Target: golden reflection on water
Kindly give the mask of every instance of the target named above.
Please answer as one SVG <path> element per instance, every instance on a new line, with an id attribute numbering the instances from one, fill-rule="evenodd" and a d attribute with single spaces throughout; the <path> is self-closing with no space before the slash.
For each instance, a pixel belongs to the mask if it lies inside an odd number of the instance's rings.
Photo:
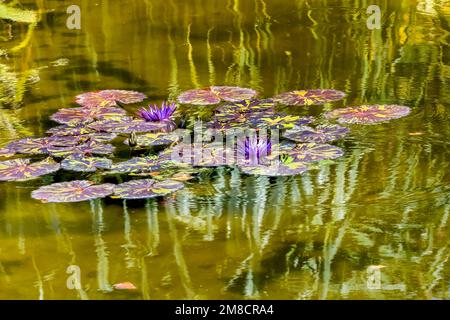
<path id="1" fill-rule="evenodd" d="M 52 124 L 47 117 L 59 108 L 73 105 L 73 96 L 84 91 L 107 88 L 123 88 L 143 91 L 156 101 L 174 97 L 183 90 L 215 84 L 252 86 L 267 96 L 297 88 L 329 87 L 347 91 L 348 97 L 342 102 L 315 108 L 290 108 L 287 112 L 316 115 L 335 107 L 365 103 L 398 103 L 413 107 L 412 116 L 383 125 L 352 128 L 351 137 L 338 144 L 346 150 L 345 157 L 298 177 L 283 178 L 247 177 L 235 170 L 222 168 L 201 174 L 173 197 L 158 201 L 131 201 L 101 200 L 78 204 L 41 204 L 30 199 L 30 192 L 53 178 L 28 183 L 0 183 L 0 298 L 49 299 L 98 299 L 273 298 L 300 299 L 449 298 L 449 247 L 450 181 L 449 134 L 450 72 L 448 42 L 450 5 L 448 1 L 373 1 L 383 9 L 383 29 L 367 30 L 365 9 L 353 1 L 270 1 L 266 0 L 188 1 L 82 1 L 82 30 L 65 29 L 67 1 L 43 1 L 23 1 L 25 6 L 39 10 L 42 20 L 37 24 L 13 24 L 11 38 L 2 40 L 1 73 L 0 145 L 22 136 L 43 135 Z M 66 286 L 69 265 L 80 266 L 82 289 L 70 291 Z M 381 289 L 368 289 L 367 267 L 381 265 Z M 137 292 L 125 293 L 112 290 L 113 283 L 133 282 L 138 288 Z M 185 109 L 189 122 L 209 114 L 209 108 Z"/>

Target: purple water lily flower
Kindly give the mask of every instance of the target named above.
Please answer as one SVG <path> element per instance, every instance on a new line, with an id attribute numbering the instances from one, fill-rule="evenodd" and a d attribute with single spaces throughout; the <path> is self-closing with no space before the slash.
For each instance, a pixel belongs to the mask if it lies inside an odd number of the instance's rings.
<path id="1" fill-rule="evenodd" d="M 271 154 L 272 148 L 272 144 L 269 138 L 259 138 L 255 136 L 250 137 L 246 137 L 245 140 L 238 142 L 238 152 L 241 159 L 247 161 L 255 162 L 259 162 Z"/>
<path id="2" fill-rule="evenodd" d="M 175 103 L 171 103 L 164 101 L 161 106 L 162 107 L 158 107 L 156 104 L 150 105 L 149 104 L 148 109 L 144 108 L 142 108 L 138 111 L 138 115 L 143 119 L 147 121 L 154 122 L 159 122 L 167 120 L 169 120 L 174 113 L 176 111 L 177 107 Z"/>

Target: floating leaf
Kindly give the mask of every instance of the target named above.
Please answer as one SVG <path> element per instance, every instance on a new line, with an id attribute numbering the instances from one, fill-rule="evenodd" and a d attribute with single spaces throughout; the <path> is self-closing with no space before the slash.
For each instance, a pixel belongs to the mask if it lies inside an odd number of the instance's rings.
<path id="1" fill-rule="evenodd" d="M 78 140 L 71 137 L 46 137 L 44 138 L 27 138 L 12 142 L 7 145 L 7 148 L 18 153 L 25 154 L 30 154 L 34 155 L 41 154 L 47 154 L 49 153 L 48 149 L 57 146 L 73 146 L 78 144 Z"/>
<path id="2" fill-rule="evenodd" d="M 120 90 L 103 90 L 101 91 L 84 93 L 77 96 L 75 101 L 80 105 L 87 108 L 108 107 L 117 106 L 117 102 L 124 104 L 130 104 L 142 102 L 147 96 L 139 92 L 134 91 Z"/>
<path id="3" fill-rule="evenodd" d="M 329 89 L 314 89 L 310 90 L 297 90 L 280 94 L 273 98 L 273 100 L 279 103 L 287 105 L 300 105 L 304 106 L 315 105 L 319 105 L 343 99 L 346 95 L 345 93 L 340 91 Z"/>
<path id="4" fill-rule="evenodd" d="M 286 153 L 287 155 L 291 156 L 295 159 L 302 162 L 312 162 L 331 159 L 335 159 L 339 157 L 343 156 L 344 152 L 341 148 L 331 145 L 327 144 L 309 143 L 302 143 L 304 144 L 299 144 L 291 150 L 287 151 L 282 151 L 282 153 Z"/>
<path id="5" fill-rule="evenodd" d="M 50 129 L 45 133 L 56 136 L 75 136 L 88 134 L 93 133 L 96 131 L 84 125 L 68 126 L 70 125 L 61 125 Z"/>
<path id="6" fill-rule="evenodd" d="M 155 132 L 163 130 L 170 128 L 170 123 L 162 122 L 148 122 L 144 120 L 140 120 L 129 117 L 124 117 L 124 118 L 112 120 L 97 121 L 89 125 L 88 127 L 100 132 L 118 133 L 129 134 L 133 132 L 138 133 Z"/>
<path id="7" fill-rule="evenodd" d="M 110 107 L 100 107 L 94 108 L 81 107 L 77 108 L 71 108 L 61 109 L 50 117 L 52 120 L 59 123 L 73 125 L 92 122 L 97 120 L 114 119 L 120 118 L 126 114 L 126 111 L 120 108 Z"/>
<path id="8" fill-rule="evenodd" d="M 81 181 L 77 180 L 77 181 L 58 183 L 42 187 L 32 192 L 32 198 L 46 202 L 64 203 L 71 202 L 78 202 L 96 199 L 99 198 L 103 198 L 110 195 L 114 192 L 114 184 L 106 184 L 96 185 L 91 181 Z"/>
<path id="9" fill-rule="evenodd" d="M 266 115 L 260 117 L 256 117 L 249 120 L 253 126 L 260 128 L 279 129 L 291 129 L 296 126 L 300 126 L 311 123 L 315 119 L 309 116 L 305 117 L 295 116 L 282 114 L 276 113 L 278 114 Z"/>
<path id="10" fill-rule="evenodd" d="M 110 173 L 146 173 L 156 171 L 161 168 L 161 164 L 160 160 L 156 157 L 136 157 L 126 161 L 113 164 L 110 169 Z"/>
<path id="11" fill-rule="evenodd" d="M 276 161 L 266 165 L 265 164 L 255 165 L 240 165 L 239 167 L 241 171 L 247 174 L 252 175 L 271 176 L 275 177 L 280 176 L 290 176 L 304 174 L 308 169 L 304 162 L 292 159 L 288 161 L 284 162 L 280 161 Z"/>
<path id="12" fill-rule="evenodd" d="M 224 86 L 213 86 L 206 89 L 196 89 L 183 92 L 178 98 L 179 102 L 184 104 L 203 105 L 207 105 L 218 104 L 222 100 L 231 102 L 235 102 L 252 99 L 253 97 L 257 95 L 256 91 L 252 89 L 236 87 Z"/>
<path id="13" fill-rule="evenodd" d="M 247 88 L 236 87 L 230 86 L 213 86 L 212 85 L 211 90 L 213 92 L 223 100 L 231 102 L 236 102 L 244 100 L 248 100 L 253 98 L 258 94 L 255 90 Z"/>
<path id="14" fill-rule="evenodd" d="M 273 116 L 273 113 L 269 111 L 260 111 L 262 112 L 239 113 L 217 113 L 214 117 L 212 121 L 206 124 L 208 128 L 215 129 L 229 129 L 233 128 L 254 127 L 257 125 L 261 118 Z"/>
<path id="15" fill-rule="evenodd" d="M 222 143 L 216 143 L 199 143 L 187 144 L 183 143 L 171 148 L 165 150 L 159 154 L 160 158 L 162 159 L 178 165 L 191 165 L 199 167 L 215 167 L 227 165 L 227 150 Z"/>
<path id="16" fill-rule="evenodd" d="M 180 182 L 171 180 L 160 181 L 158 182 L 152 179 L 145 179 L 141 180 L 133 180 L 116 186 L 114 190 L 114 197 L 122 199 L 139 199 L 152 198 L 160 196 L 164 196 L 179 190 L 183 188 L 184 184 Z"/>
<path id="17" fill-rule="evenodd" d="M 48 157 L 48 159 L 38 162 L 31 163 L 30 159 L 17 159 L 0 162 L 0 181 L 24 181 L 34 179 L 39 177 L 45 175 L 58 171 L 60 169 L 60 165 L 52 159 Z"/>
<path id="18" fill-rule="evenodd" d="M 0 157 L 4 158 L 8 158 L 13 156 L 17 153 L 15 151 L 8 148 L 0 148 Z"/>
<path id="19" fill-rule="evenodd" d="M 112 165 L 112 160 L 104 158 L 94 157 L 87 157 L 83 155 L 76 154 L 64 159 L 61 163 L 61 168 L 65 170 L 79 172 L 94 172 L 98 169 L 110 169 Z"/>
<path id="20" fill-rule="evenodd" d="M 265 112 L 269 112 L 273 111 L 273 108 L 275 104 L 272 99 L 266 99 L 264 100 L 246 100 L 238 102 L 226 104 L 217 108 L 216 111 L 218 113 L 229 114 L 244 113 Z"/>
<path id="21" fill-rule="evenodd" d="M 396 105 L 362 105 L 362 106 L 339 109 L 334 110 L 325 114 L 325 117 L 329 119 L 337 119 L 337 121 L 341 123 L 358 124 L 373 124 L 399 118 L 404 117 L 410 114 L 411 110 L 409 107 Z"/>
<path id="22" fill-rule="evenodd" d="M 339 140 L 345 137 L 348 133 L 349 129 L 341 126 L 335 125 L 320 125 L 314 128 L 306 126 L 300 126 L 286 131 L 283 135 L 286 138 L 298 142 L 307 142 L 324 143 Z"/>
<path id="23" fill-rule="evenodd" d="M 81 155 L 91 155 L 95 154 L 102 155 L 107 155 L 111 154 L 115 151 L 115 147 L 111 145 L 99 143 L 92 141 L 86 143 L 78 145 L 65 147 L 54 146 L 48 147 L 48 153 L 55 157 L 65 157 L 76 154 Z"/>
<path id="24" fill-rule="evenodd" d="M 151 147 L 155 146 L 168 145 L 176 142 L 180 140 L 185 134 L 186 130 L 182 130 L 180 129 L 170 133 L 161 132 L 153 133 L 147 133 L 140 135 L 136 136 L 136 147 Z M 128 139 L 123 142 L 129 146 L 129 139 Z"/>
<path id="25" fill-rule="evenodd" d="M 186 91 L 182 93 L 181 93 L 179 97 L 178 96 L 178 101 L 183 104 L 204 105 L 211 105 L 220 103 L 221 99 L 215 93 L 210 90 L 199 89 L 195 89 L 193 90 Z"/>

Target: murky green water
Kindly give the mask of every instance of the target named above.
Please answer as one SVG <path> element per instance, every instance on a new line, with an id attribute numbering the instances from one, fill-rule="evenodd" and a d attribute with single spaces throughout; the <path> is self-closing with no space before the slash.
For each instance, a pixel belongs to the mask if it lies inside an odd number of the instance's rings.
<path id="1" fill-rule="evenodd" d="M 82 8 L 82 30 L 66 29 L 66 9 L 73 1 L 21 1 L 25 7 L 41 10 L 42 20 L 37 26 L 0 21 L 1 49 L 9 54 L 0 58 L 2 99 L 0 113 L 0 145 L 23 136 L 42 136 L 53 124 L 47 118 L 61 107 L 73 106 L 73 96 L 85 91 L 108 88 L 130 89 L 145 92 L 155 102 L 174 97 L 183 90 L 215 84 L 249 86 L 259 90 L 266 96 L 298 88 L 334 88 L 349 93 L 345 101 L 322 107 L 290 108 L 289 113 L 316 115 L 336 107 L 366 103 L 396 103 L 413 107 L 411 116 L 382 125 L 352 127 L 351 136 L 339 144 L 347 153 L 334 163 L 298 177 L 285 178 L 247 177 L 232 169 L 218 169 L 201 175 L 176 195 L 160 201 L 138 202 L 98 201 L 75 204 L 42 204 L 30 198 L 30 192 L 38 187 L 61 179 L 57 177 L 25 183 L 0 183 L 0 299 L 186 299 L 260 298 L 265 299 L 417 299 L 450 298 L 449 221 L 450 207 L 450 49 L 450 1 L 370 1 L 381 6 L 383 29 L 371 31 L 366 26 L 366 1 L 174 0 L 76 1 Z M 80 266 L 82 290 L 69 290 L 66 285 L 68 266 Z M 139 287 L 135 293 L 110 292 L 111 284 L 129 281 Z M 186 109 L 191 121 L 212 109 Z M 380 274 L 382 287 L 366 286 Z M 367 273 L 369 266 L 382 266 L 378 271 Z"/>

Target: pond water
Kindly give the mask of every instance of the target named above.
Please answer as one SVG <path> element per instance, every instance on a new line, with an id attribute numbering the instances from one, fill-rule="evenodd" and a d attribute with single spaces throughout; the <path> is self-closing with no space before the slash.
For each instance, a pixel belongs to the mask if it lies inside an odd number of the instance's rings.
<path id="1" fill-rule="evenodd" d="M 413 109 L 408 117 L 375 126 L 351 126 L 351 135 L 337 144 L 345 150 L 345 156 L 300 176 L 276 178 L 246 176 L 231 167 L 206 171 L 186 184 L 186 188 L 164 199 L 141 201 L 98 200 L 73 204 L 43 204 L 30 198 L 31 191 L 43 185 L 62 180 L 61 174 L 25 183 L 0 183 L 0 299 L 431 299 L 450 298 L 450 159 L 449 143 L 450 128 L 450 1 L 370 1 L 382 8 L 382 30 L 367 29 L 366 1 L 208 0 L 77 1 L 81 8 L 81 31 L 66 28 L 67 8 L 73 1 L 24 1 L 22 6 L 41 12 L 41 21 L 36 25 L 1 21 L 1 73 L 0 146 L 23 136 L 41 136 L 54 125 L 48 117 L 60 108 L 75 106 L 74 97 L 82 92 L 101 89 L 127 89 L 145 92 L 154 103 L 174 98 L 184 90 L 212 85 L 235 85 L 255 88 L 265 97 L 294 89 L 331 88 L 347 92 L 345 100 L 323 106 L 287 108 L 289 114 L 314 115 L 340 107 L 374 103 L 407 105 Z M 74 291 L 67 287 L 68 266 L 79 266 L 82 288 Z M 189 123 L 209 115 L 212 107 L 183 107 Z M 126 292 L 111 290 L 113 283 L 132 282 L 138 290 Z M 134 113 L 137 105 L 126 108 Z"/>

